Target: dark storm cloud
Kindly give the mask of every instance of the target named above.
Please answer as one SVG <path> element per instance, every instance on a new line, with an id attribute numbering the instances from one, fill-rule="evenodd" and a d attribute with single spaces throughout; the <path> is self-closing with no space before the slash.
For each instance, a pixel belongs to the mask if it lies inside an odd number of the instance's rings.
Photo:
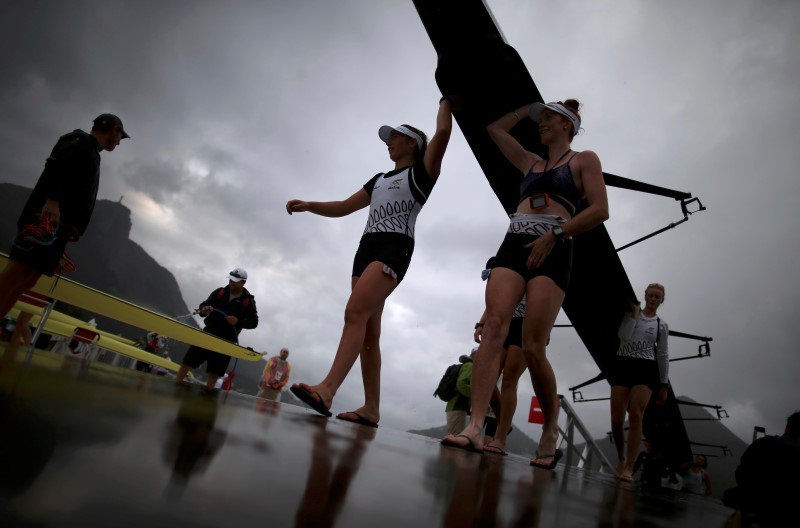
<path id="1" fill-rule="evenodd" d="M 194 153 L 197 157 L 190 160 L 171 158 L 156 160 L 129 161 L 120 168 L 119 173 L 122 180 L 133 190 L 141 192 L 160 204 L 170 206 L 177 193 L 193 192 L 220 197 L 226 197 L 235 195 L 226 183 L 224 175 L 242 171 L 234 156 L 229 152 L 216 147 L 200 147 Z"/>

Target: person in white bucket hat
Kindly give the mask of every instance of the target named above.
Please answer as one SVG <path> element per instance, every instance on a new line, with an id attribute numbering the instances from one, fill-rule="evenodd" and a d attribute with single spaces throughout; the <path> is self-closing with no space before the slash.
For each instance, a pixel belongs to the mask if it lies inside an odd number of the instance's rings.
<path id="1" fill-rule="evenodd" d="M 345 309 L 345 322 L 342 334 L 330 371 L 320 383 L 311 385 L 302 383 L 292 385 L 290 391 L 321 415 L 329 416 L 333 398 L 356 361 L 360 357 L 365 396 L 364 405 L 353 411 L 338 414 L 336 418 L 377 428 L 380 417 L 380 334 L 382 313 L 385 301 L 403 279 L 410 263 L 414 247 L 414 233 L 416 218 L 437 181 L 452 129 L 451 101 L 443 96 L 439 103 L 435 132 L 429 142 L 420 129 L 405 124 L 394 127 L 386 126 L 379 127 L 378 136 L 385 144 L 394 169 L 371 178 L 350 197 L 342 201 L 317 202 L 294 199 L 287 201 L 287 213 L 308 212 L 329 217 L 341 217 L 370 206 L 364 232 L 354 259 L 351 283 L 351 294 Z"/>
<path id="2" fill-rule="evenodd" d="M 553 470 L 562 454 L 558 447 L 558 397 L 555 375 L 546 355 L 546 343 L 568 288 L 572 262 L 572 236 L 588 231 L 608 219 L 607 195 L 599 157 L 592 151 L 574 152 L 570 146 L 581 125 L 578 101 L 571 99 L 563 102 L 533 103 L 507 113 L 487 126 L 487 131 L 501 152 L 523 175 L 517 210 L 510 217 L 510 227 L 491 264 L 492 270 L 486 285 L 486 312 L 479 350 L 475 353 L 472 384 L 472 420 L 460 434 L 444 436 L 442 444 L 482 452 L 484 439 L 482 431 L 489 400 L 501 369 L 503 347 L 515 308 L 524 296 L 526 301 L 523 329 L 523 353 L 544 418 L 541 435 L 536 453 L 529 463 L 534 466 Z M 548 152 L 546 158 L 525 149 L 509 131 L 527 116 L 538 124 L 539 139 Z M 577 213 L 578 205 L 584 198 L 589 205 Z"/>

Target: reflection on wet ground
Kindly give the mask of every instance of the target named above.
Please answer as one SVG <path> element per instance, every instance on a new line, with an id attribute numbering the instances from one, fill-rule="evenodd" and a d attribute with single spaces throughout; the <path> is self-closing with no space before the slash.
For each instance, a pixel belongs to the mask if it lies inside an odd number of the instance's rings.
<path id="1" fill-rule="evenodd" d="M 323 417 L 305 409 L 233 393 L 203 395 L 198 388 L 180 389 L 169 380 L 130 370 L 47 357 L 41 352 L 29 367 L 5 353 L 0 372 L 0 526 L 116 526 L 339 526 L 343 527 L 378 526 L 489 526 L 594 527 L 641 526 L 722 527 L 731 511 L 710 498 L 641 491 L 638 485 L 621 484 L 609 477 L 559 465 L 555 472 L 530 467 L 525 457 L 480 455 L 442 446 L 436 440 L 381 426 L 379 430 Z"/>

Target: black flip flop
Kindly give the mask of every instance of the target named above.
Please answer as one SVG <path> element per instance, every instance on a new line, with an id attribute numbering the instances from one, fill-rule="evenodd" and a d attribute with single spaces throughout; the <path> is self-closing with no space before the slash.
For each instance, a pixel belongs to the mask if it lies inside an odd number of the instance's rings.
<path id="1" fill-rule="evenodd" d="M 441 444 L 446 446 L 465 450 L 471 452 L 480 454 L 484 453 L 482 449 L 478 449 L 471 438 L 462 434 L 460 434 L 455 436 L 457 438 L 462 437 L 467 439 L 468 443 L 467 445 L 463 445 L 447 440 L 446 438 L 441 440 Z"/>
<path id="2" fill-rule="evenodd" d="M 506 451 L 490 442 L 488 445 L 484 446 L 483 451 L 484 453 L 504 456 L 508 456 L 508 453 Z"/>
<path id="3" fill-rule="evenodd" d="M 536 467 L 544 469 L 553 470 L 556 466 L 558 462 L 562 457 L 563 453 L 561 449 L 556 449 L 553 454 L 545 455 L 541 455 L 537 450 L 535 454 L 535 459 L 530 462 L 530 465 Z M 546 464 L 536 463 L 535 460 L 540 458 L 554 458 L 550 464 Z"/>
<path id="4" fill-rule="evenodd" d="M 290 391 L 302 401 L 310 406 L 315 411 L 324 416 L 329 417 L 333 415 L 329 410 L 325 408 L 321 396 L 315 391 L 309 391 L 298 385 L 290 387 Z"/>
<path id="5" fill-rule="evenodd" d="M 379 426 L 377 422 L 373 422 L 365 418 L 358 413 L 354 411 L 349 411 L 337 415 L 337 419 L 352 423 L 358 424 L 375 428 L 378 428 Z M 356 419 L 352 419 L 343 417 L 343 416 L 348 414 L 352 414 L 356 416 Z"/>

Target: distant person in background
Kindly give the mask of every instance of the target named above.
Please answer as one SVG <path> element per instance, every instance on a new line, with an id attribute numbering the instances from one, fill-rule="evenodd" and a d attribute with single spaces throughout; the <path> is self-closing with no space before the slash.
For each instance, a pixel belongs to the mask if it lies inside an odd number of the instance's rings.
<path id="1" fill-rule="evenodd" d="M 471 392 L 472 362 L 477 347 L 468 355 L 463 355 L 458 359 L 461 364 L 452 389 L 455 394 L 447 402 L 446 408 L 447 426 L 448 434 L 456 434 L 466 426 L 468 417 L 471 413 Z M 487 438 L 495 435 L 497 422 L 493 414 L 500 414 L 500 395 L 499 390 L 495 388 L 484 425 L 485 432 Z M 442 398 L 440 391 L 444 387 L 440 386 L 434 394 Z M 450 377 L 446 375 L 443 379 Z"/>
<path id="2" fill-rule="evenodd" d="M 124 138 L 129 138 L 118 116 L 111 114 L 102 114 L 95 119 L 90 134 L 78 129 L 60 137 L 46 161 L 44 169 L 39 179 L 22 211 L 17 224 L 18 232 L 13 241 L 9 256 L 9 262 L 0 274 L 0 317 L 6 316 L 23 292 L 32 288 L 42 274 L 52 276 L 60 266 L 68 241 L 77 241 L 84 233 L 89 223 L 95 203 L 99 184 L 100 162 L 100 150 L 113 151 Z"/>
<path id="3" fill-rule="evenodd" d="M 146 341 L 145 348 L 147 351 L 157 355 L 161 355 L 161 352 L 164 347 L 165 342 L 164 337 L 160 335 L 156 332 L 148 332 L 146 336 Z"/>
<path id="4" fill-rule="evenodd" d="M 238 343 L 238 336 L 242 329 L 255 329 L 258 324 L 258 315 L 254 297 L 244 286 L 248 276 L 244 268 L 236 268 L 228 274 L 229 285 L 213 291 L 206 300 L 199 305 L 197 312 L 206 319 L 204 331 L 233 343 Z M 176 378 L 177 383 L 182 383 L 191 368 L 196 368 L 206 361 L 207 378 L 206 390 L 214 390 L 220 376 L 224 375 L 230 361 L 230 356 L 192 345 L 186 352 Z"/>
<path id="5" fill-rule="evenodd" d="M 288 361 L 289 351 L 287 348 L 282 348 L 278 356 L 274 356 L 268 360 L 259 382 L 259 390 L 256 397 L 276 401 L 280 400 L 280 395 L 285 386 L 289 382 L 291 371 L 291 365 Z"/>
<path id="6" fill-rule="evenodd" d="M 642 436 L 644 413 L 654 391 L 657 391 L 657 403 L 664 404 L 668 395 L 668 373 L 669 367 L 668 344 L 668 324 L 657 315 L 658 308 L 665 300 L 665 287 L 657 283 L 652 283 L 645 289 L 645 308 L 641 310 L 638 302 L 632 303 L 630 312 L 624 316 L 618 332 L 620 342 L 609 380 L 611 387 L 610 409 L 612 434 L 619 460 L 615 477 L 626 482 L 633 482 L 633 466 L 639 450 Z M 626 451 L 625 446 L 624 423 L 627 410 L 629 428 Z"/>
<path id="7" fill-rule="evenodd" d="M 800 495 L 800 428 L 800 412 L 794 412 L 787 420 L 783 435 L 779 436 L 766 436 L 758 439 L 749 446 L 742 455 L 735 475 L 737 486 L 725 491 L 723 498 L 724 504 L 737 510 L 728 526 L 754 526 L 769 527 L 788 526 L 797 521 L 789 521 L 797 515 L 797 500 Z"/>
<path id="8" fill-rule="evenodd" d="M 455 388 L 457 393 L 447 402 L 445 410 L 446 414 L 447 434 L 456 434 L 465 428 L 467 421 L 467 416 L 470 410 L 471 402 L 472 357 L 474 351 L 469 355 L 461 355 L 458 361 L 462 364 L 459 370 Z"/>
<path id="9" fill-rule="evenodd" d="M 706 457 L 703 455 L 697 455 L 693 462 L 683 474 L 683 489 L 681 490 L 700 495 L 709 496 L 712 492 L 711 478 L 707 470 L 708 466 Z"/>
<path id="10" fill-rule="evenodd" d="M 145 350 L 157 356 L 162 356 L 161 351 L 163 347 L 163 339 L 157 332 L 148 332 L 146 336 Z M 151 372 L 152 370 L 152 364 L 142 361 L 137 361 L 135 367 L 136 371 Z"/>

